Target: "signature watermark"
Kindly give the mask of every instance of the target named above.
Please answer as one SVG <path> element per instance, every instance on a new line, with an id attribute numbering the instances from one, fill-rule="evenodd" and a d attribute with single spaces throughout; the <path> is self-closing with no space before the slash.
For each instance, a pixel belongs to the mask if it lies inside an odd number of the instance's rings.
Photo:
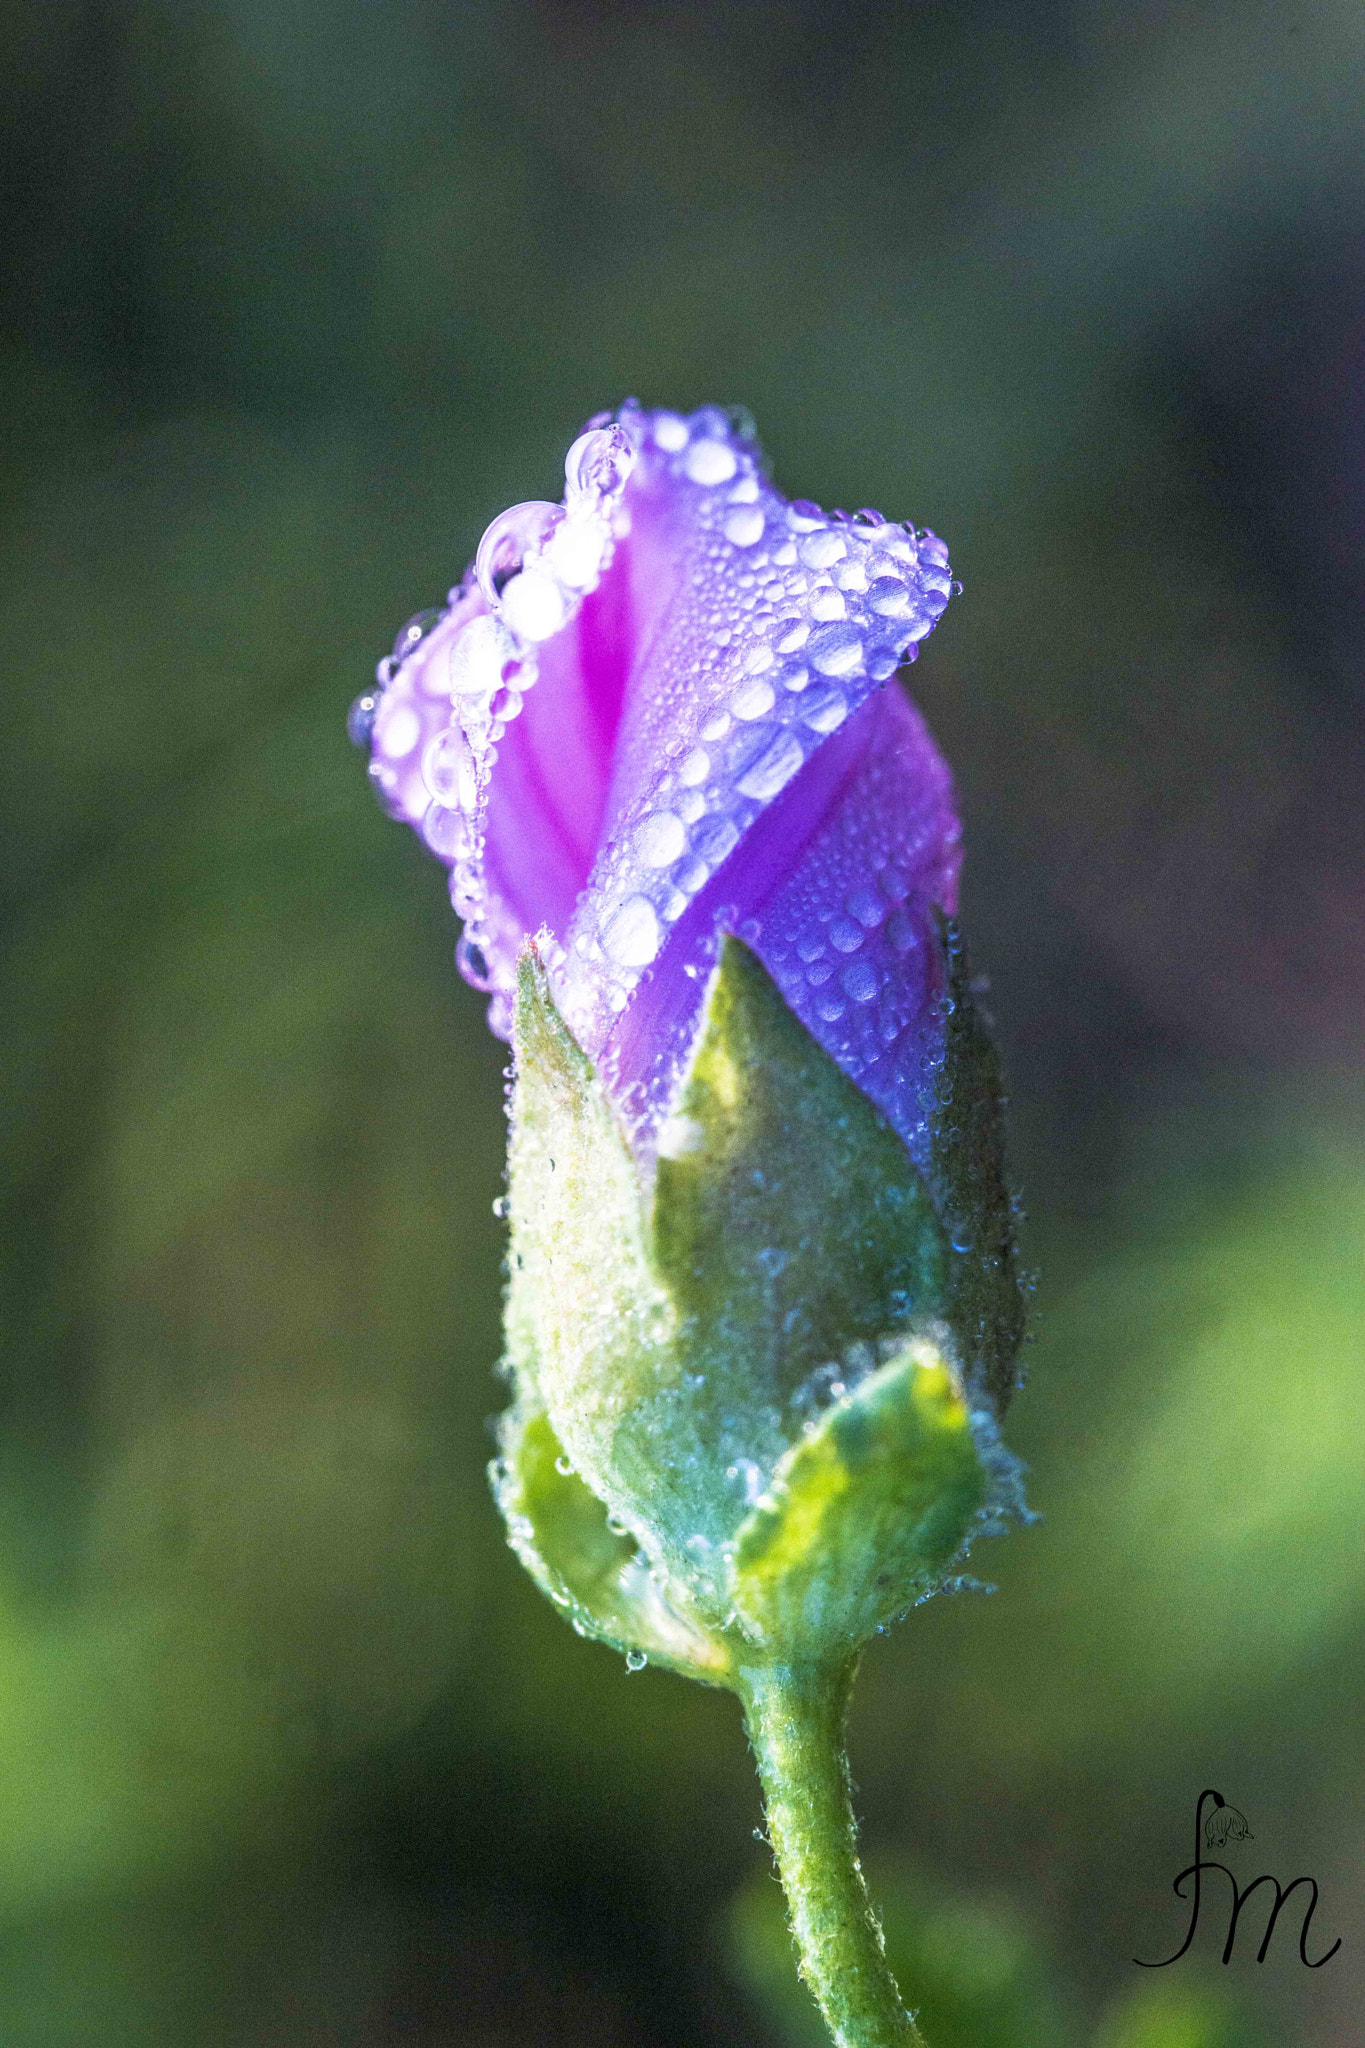
<path id="1" fill-rule="evenodd" d="M 1159 1960 L 1132 1959 L 1143 1968 L 1165 1968 L 1179 1961 L 1191 1947 L 1205 1903 L 1205 1879 L 1218 1872 L 1227 1877 L 1231 1891 L 1231 1904 L 1222 1959 L 1224 1966 L 1232 1960 L 1241 1910 L 1265 1886 L 1273 1893 L 1267 1925 L 1256 1956 L 1257 1963 L 1265 1962 L 1282 1908 L 1301 1887 L 1306 1888 L 1303 1911 L 1298 1941 L 1300 1959 L 1307 1968 L 1317 1969 L 1328 1963 L 1341 1947 L 1340 1937 L 1322 1954 L 1311 1958 L 1308 1952 L 1310 1925 L 1319 1901 L 1319 1884 L 1309 1876 L 1299 1876 L 1284 1886 L 1269 1872 L 1255 1878 L 1242 1888 L 1229 1865 L 1202 1853 L 1224 1849 L 1228 1843 L 1254 1839 L 1245 1816 L 1212 1788 L 1203 1790 L 1197 1799 L 1194 1824 L 1195 1860 L 1177 1875 L 1172 1886 L 1178 1898 L 1190 1900 L 1190 1919 L 1182 1944 L 1173 1954 Z M 1221 1899 L 1222 1887 L 1209 1887 Z M 1186 1890 L 1192 1880 L 1192 1894 Z"/>

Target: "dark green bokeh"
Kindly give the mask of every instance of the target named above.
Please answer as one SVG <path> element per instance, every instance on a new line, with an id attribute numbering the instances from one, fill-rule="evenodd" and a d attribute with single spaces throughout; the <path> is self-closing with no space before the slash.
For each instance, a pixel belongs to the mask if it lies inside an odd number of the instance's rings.
<path id="1" fill-rule="evenodd" d="M 54 4 L 5 14 L 3 168 L 3 902 L 0 1578 L 0 2036 L 9 2048 L 795 2041 L 760 1968 L 740 1965 L 725 1902 L 769 1883 L 753 1778 L 732 1703 L 575 1641 L 507 1554 L 483 1478 L 498 1340 L 503 1056 L 459 980 L 440 872 L 371 802 L 343 715 L 402 617 L 443 594 L 502 504 L 555 492 L 561 453 L 585 416 L 631 391 L 652 402 L 745 401 L 789 491 L 933 523 L 967 586 L 913 672 L 918 697 L 956 767 L 969 845 L 965 913 L 975 964 L 990 967 L 1039 1289 L 1032 1382 L 1010 1415 L 1044 1525 L 978 1555 L 999 1596 L 930 1604 L 867 1660 L 852 1726 L 867 1838 L 950 2027 L 989 1965 L 1096 2048 L 1346 2043 L 1365 2004 L 1361 1758 L 1365 1121 L 1351 1087 L 1361 1043 L 1365 601 L 1365 22 L 1358 6 L 671 6 L 580 4 Z M 1212 1926 L 1189 1963 L 1145 1981 L 1130 1960 L 1176 1946 L 1195 1795 L 1212 1782 L 1252 1819 L 1238 1870 L 1317 1877 L 1332 1965 L 1305 1972 L 1289 1925 L 1258 1969 L 1251 1939 L 1223 1972 Z"/>

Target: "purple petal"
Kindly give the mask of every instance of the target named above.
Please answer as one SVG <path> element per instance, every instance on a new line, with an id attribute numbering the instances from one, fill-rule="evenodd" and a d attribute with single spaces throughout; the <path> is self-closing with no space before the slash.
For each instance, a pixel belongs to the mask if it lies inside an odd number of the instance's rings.
<path id="1" fill-rule="evenodd" d="M 927 1000 L 921 934 L 929 900 L 946 901 L 955 877 L 956 828 L 944 769 L 914 713 L 877 689 L 936 623 L 951 589 L 942 543 L 869 514 L 828 516 L 771 488 L 750 432 L 713 407 L 688 417 L 627 407 L 616 425 L 590 428 L 569 451 L 564 506 L 519 505 L 493 523 L 449 612 L 409 650 L 401 637 L 374 723 L 372 772 L 384 798 L 452 868 L 452 900 L 465 921 L 461 967 L 496 997 L 489 1021 L 504 1027 L 518 948 L 527 935 L 543 930 L 559 998 L 585 1049 L 601 1064 L 649 1137 L 690 1037 L 718 925 L 763 927 L 758 947 L 808 1025 L 906 1121 L 903 1038 Z M 835 925 L 854 891 L 896 868 L 912 895 L 874 919 L 872 897 L 842 933 L 867 932 L 838 967 L 798 962 L 799 922 Z"/>
<path id="2" fill-rule="evenodd" d="M 700 1002 L 721 931 L 735 932 L 751 943 L 802 1022 L 883 1111 L 918 1156 L 924 1134 L 921 1097 L 941 1039 L 942 968 L 933 908 L 955 912 L 961 838 L 948 772 L 918 712 L 894 685 L 876 693 L 819 751 L 754 824 L 738 857 L 721 868 L 680 918 L 658 963 L 613 1028 L 601 1062 L 641 1144 L 648 1147 L 667 1112 L 694 1036 Z"/>

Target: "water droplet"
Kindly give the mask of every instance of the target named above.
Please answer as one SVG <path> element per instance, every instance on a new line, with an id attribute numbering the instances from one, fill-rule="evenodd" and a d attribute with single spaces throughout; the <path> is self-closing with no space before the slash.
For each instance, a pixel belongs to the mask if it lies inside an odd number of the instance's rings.
<path id="1" fill-rule="evenodd" d="M 672 811 L 662 810 L 649 814 L 635 831 L 634 846 L 637 857 L 646 868 L 655 869 L 667 867 L 682 854 L 687 843 L 682 820 Z"/>
<path id="2" fill-rule="evenodd" d="M 423 753 L 421 770 L 424 784 L 435 803 L 454 809 L 472 809 L 476 794 L 475 774 L 473 754 L 463 733 L 457 726 L 446 727 L 431 740 Z"/>
<path id="3" fill-rule="evenodd" d="M 633 1673 L 639 1672 L 646 1667 L 648 1660 L 646 1653 L 637 1649 L 626 1651 L 625 1660 L 627 1671 Z"/>
<path id="4" fill-rule="evenodd" d="M 421 736 L 421 723 L 417 713 L 410 704 L 387 696 L 379 708 L 374 727 L 374 742 L 378 752 L 393 760 L 403 759 L 416 746 Z"/>
<path id="5" fill-rule="evenodd" d="M 565 460 L 566 489 L 569 495 L 603 500 L 619 494 L 629 476 L 636 457 L 629 439 L 619 424 L 586 431 L 571 445 Z"/>
<path id="6" fill-rule="evenodd" d="M 914 608 L 911 593 L 901 581 L 892 577 L 881 577 L 873 582 L 868 593 L 869 608 L 881 617 L 900 618 L 908 616 Z"/>
<path id="7" fill-rule="evenodd" d="M 798 543 L 798 557 L 806 566 L 817 571 L 828 568 L 845 556 L 847 549 L 845 540 L 838 534 L 828 529 L 809 534 Z"/>
<path id="8" fill-rule="evenodd" d="M 563 507 L 543 501 L 525 501 L 506 510 L 493 520 L 482 537 L 475 557 L 475 573 L 480 588 L 490 606 L 496 606 L 506 585 L 522 568 L 527 557 L 539 551 L 565 516 Z"/>
<path id="9" fill-rule="evenodd" d="M 869 887 L 861 887 L 852 891 L 846 899 L 846 907 L 849 914 L 868 930 L 875 930 L 882 923 L 885 913 L 885 906 L 877 893 Z"/>
<path id="10" fill-rule="evenodd" d="M 740 690 L 730 701 L 730 709 L 736 717 L 747 721 L 762 718 L 772 709 L 775 701 L 774 689 L 766 677 L 758 677 Z"/>
<path id="11" fill-rule="evenodd" d="M 833 731 L 843 722 L 848 713 L 848 705 L 843 693 L 835 689 L 827 688 L 815 693 L 803 703 L 801 710 L 802 722 L 815 731 L 826 733 Z"/>
<path id="12" fill-rule="evenodd" d="M 466 934 L 462 934 L 456 948 L 457 967 L 465 980 L 478 990 L 488 993 L 492 986 L 492 974 L 486 956 L 481 946 Z"/>
<path id="13" fill-rule="evenodd" d="M 829 586 L 821 586 L 812 593 L 809 606 L 811 616 L 818 621 L 840 620 L 846 617 L 847 607 L 844 599 L 839 591 Z"/>
<path id="14" fill-rule="evenodd" d="M 538 644 L 551 638 L 563 624 L 566 613 L 565 596 L 555 580 L 542 566 L 526 568 L 511 578 L 504 587 L 501 600 L 501 615 L 511 631 L 523 640 Z"/>
<path id="15" fill-rule="evenodd" d="M 804 753 L 799 737 L 788 727 L 778 732 L 734 785 L 739 793 L 759 801 L 766 801 L 776 795 L 803 765 Z"/>
<path id="16" fill-rule="evenodd" d="M 842 988 L 852 1001 L 862 1004 L 874 1000 L 878 991 L 878 978 L 872 965 L 867 959 L 859 959 L 851 962 L 844 970 L 841 979 Z"/>
<path id="17" fill-rule="evenodd" d="M 653 437 L 656 445 L 666 453 L 676 453 L 686 446 L 688 438 L 688 429 L 684 420 L 676 414 L 661 412 L 655 415 L 653 425 Z"/>
<path id="18" fill-rule="evenodd" d="M 509 1208 L 509 1198 L 505 1195 L 499 1195 L 492 1203 L 492 1213 L 497 1220 L 504 1220 L 508 1214 Z"/>
<path id="19" fill-rule="evenodd" d="M 693 832 L 692 845 L 694 853 L 713 871 L 727 858 L 738 842 L 740 834 L 738 825 L 728 816 L 717 814 L 702 821 Z"/>
<path id="20" fill-rule="evenodd" d="M 803 619 L 789 619 L 780 622 L 776 630 L 773 644 L 777 652 L 783 654 L 793 653 L 804 646 L 809 637 L 810 629 L 809 623 Z"/>
<path id="21" fill-rule="evenodd" d="M 662 940 L 662 932 L 652 902 L 641 893 L 627 898 L 613 913 L 602 930 L 601 940 L 605 953 L 617 964 L 624 967 L 639 967 L 647 965 L 656 957 Z"/>
<path id="22" fill-rule="evenodd" d="M 449 650 L 448 679 L 453 697 L 482 695 L 490 699 L 502 681 L 503 669 L 515 652 L 511 639 L 499 620 L 487 615 L 472 620 L 458 633 Z"/>
<path id="23" fill-rule="evenodd" d="M 356 696 L 350 708 L 347 719 L 347 732 L 351 743 L 358 747 L 366 747 L 370 744 L 376 714 L 380 700 L 379 693 L 368 691 Z"/>
<path id="24" fill-rule="evenodd" d="M 723 441 L 708 438 L 693 443 L 688 449 L 682 464 L 684 472 L 692 481 L 704 486 L 714 486 L 727 482 L 734 476 L 737 466 L 737 459 L 733 450 Z"/>
<path id="25" fill-rule="evenodd" d="M 765 518 L 761 506 L 740 506 L 730 513 L 724 522 L 723 531 L 727 540 L 737 547 L 746 548 L 752 546 L 762 538 L 765 526 Z"/>
<path id="26" fill-rule="evenodd" d="M 711 765 L 709 756 L 702 748 L 695 748 L 681 762 L 678 769 L 678 779 L 685 787 L 694 787 L 704 782 L 709 774 Z"/>
<path id="27" fill-rule="evenodd" d="M 400 627 L 393 644 L 392 661 L 395 668 L 403 662 L 421 643 L 441 620 L 442 612 L 436 608 L 427 608 L 415 614 Z"/>
<path id="28" fill-rule="evenodd" d="M 859 666 L 862 655 L 862 639 L 856 628 L 848 622 L 832 622 L 819 627 L 813 632 L 809 644 L 809 656 L 812 666 L 822 675 L 837 677 L 849 674 Z"/>
<path id="29" fill-rule="evenodd" d="M 444 861 L 453 861 L 465 848 L 466 823 L 460 812 L 433 801 L 423 815 L 421 831 L 423 839 L 431 852 Z"/>

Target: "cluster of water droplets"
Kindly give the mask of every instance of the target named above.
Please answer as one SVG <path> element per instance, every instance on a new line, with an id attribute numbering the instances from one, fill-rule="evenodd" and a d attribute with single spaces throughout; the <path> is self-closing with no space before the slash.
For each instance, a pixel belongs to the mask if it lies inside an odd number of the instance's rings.
<path id="1" fill-rule="evenodd" d="M 676 489 L 691 493 L 693 544 L 649 664 L 657 764 L 614 827 L 580 907 L 564 970 L 567 1003 L 589 1037 L 602 1035 L 661 951 L 670 928 L 820 744 L 908 657 L 936 623 L 952 591 L 944 545 L 935 536 L 868 511 L 827 515 L 809 501 L 788 502 L 766 482 L 748 427 L 709 407 L 687 419 L 667 412 L 623 417 L 652 475 L 662 471 Z"/>
<path id="2" fill-rule="evenodd" d="M 461 973 L 477 988 L 492 990 L 498 907 L 485 881 L 484 858 L 488 789 L 500 742 L 538 678 L 538 649 L 562 629 L 599 581 L 629 520 L 620 503 L 636 454 L 623 428 L 601 417 L 576 439 L 565 460 L 566 491 L 562 504 L 528 500 L 505 511 L 484 531 L 472 567 L 441 609 L 419 613 L 401 629 L 391 654 L 378 664 L 375 688 L 353 704 L 348 727 L 354 743 L 372 748 L 370 775 L 385 806 L 417 827 L 430 850 L 449 866 L 451 901 L 464 926 L 456 952 Z M 505 990 L 494 999 L 505 1010 Z M 506 1016 L 489 1017 L 505 1028 Z"/>
<path id="3" fill-rule="evenodd" d="M 411 619 L 352 711 L 352 737 L 372 748 L 371 775 L 387 808 L 411 822 L 451 871 L 451 899 L 465 926 L 456 957 L 467 980 L 496 994 L 490 1022 L 506 1027 L 506 973 L 519 941 L 488 887 L 484 867 L 485 813 L 499 744 L 537 678 L 537 650 L 569 624 L 630 530 L 632 506 L 669 506 L 676 546 L 660 572 L 676 580 L 650 648 L 633 715 L 635 744 L 644 746 L 572 922 L 550 961 L 563 1005 L 586 1045 L 599 1046 L 662 951 L 670 929 L 807 759 L 932 630 L 952 591 L 944 545 L 934 534 L 866 512 L 826 514 L 808 500 L 786 501 L 767 481 L 750 420 L 709 406 L 689 416 L 627 404 L 613 420 L 600 415 L 568 451 L 564 502 L 518 504 L 493 522 L 445 609 Z M 856 1008 L 876 992 L 869 959 L 847 959 L 849 934 L 873 928 L 856 907 L 821 942 L 832 954 L 822 1004 Z M 901 934 L 892 871 L 877 915 L 893 953 Z"/>

